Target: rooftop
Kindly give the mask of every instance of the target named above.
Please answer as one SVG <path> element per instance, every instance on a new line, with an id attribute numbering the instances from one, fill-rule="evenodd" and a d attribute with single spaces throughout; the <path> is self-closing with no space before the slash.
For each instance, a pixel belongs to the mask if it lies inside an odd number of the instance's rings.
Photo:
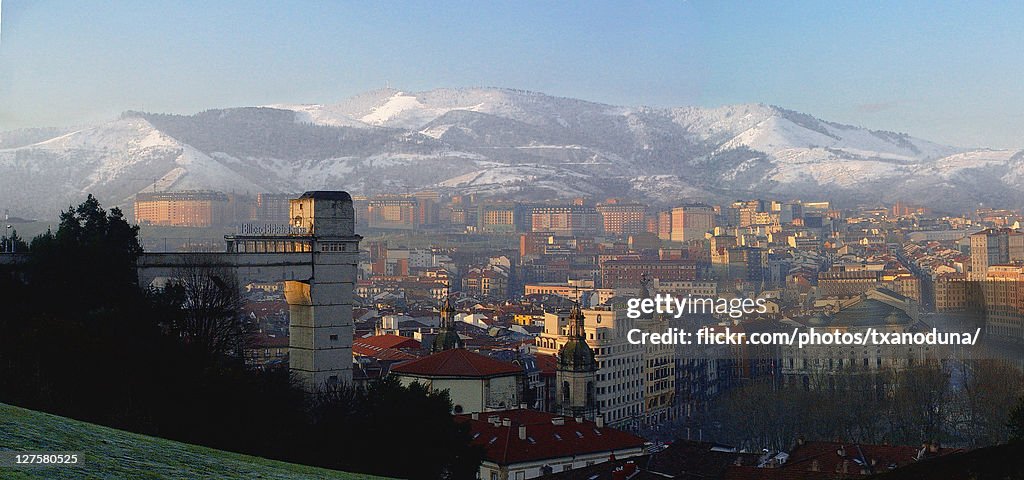
<path id="1" fill-rule="evenodd" d="M 612 452 L 644 447 L 645 439 L 629 433 L 607 427 L 598 428 L 595 422 L 566 417 L 544 412 L 522 409 L 456 416 L 455 421 L 468 424 L 473 438 L 472 443 L 484 447 L 486 459 L 501 465 L 506 465 L 605 452 L 611 457 Z M 525 427 L 525 439 L 520 439 L 520 426 Z"/>
<path id="2" fill-rule="evenodd" d="M 398 364 L 391 369 L 392 373 L 425 377 L 448 378 L 458 377 L 479 378 L 514 375 L 522 372 L 522 368 L 514 364 L 493 359 L 489 357 L 463 349 L 459 348 L 440 352 L 426 357 Z"/>

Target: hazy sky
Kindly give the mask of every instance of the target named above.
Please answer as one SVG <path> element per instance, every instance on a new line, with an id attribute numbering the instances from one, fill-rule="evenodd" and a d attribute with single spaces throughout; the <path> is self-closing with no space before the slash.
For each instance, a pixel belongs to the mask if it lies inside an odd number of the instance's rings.
<path id="1" fill-rule="evenodd" d="M 108 119 L 127 109 L 187 114 L 210 108 L 286 102 L 327 103 L 385 85 L 409 91 L 464 86 L 512 87 L 614 104 L 663 106 L 706 105 L 751 102 L 775 104 L 834 121 L 896 131 L 961 146 L 1024 147 L 1024 2 L 651 2 L 483 2 L 477 1 L 353 2 L 109 1 L 3 0 L 0 39 L 0 129 L 89 123 Z"/>

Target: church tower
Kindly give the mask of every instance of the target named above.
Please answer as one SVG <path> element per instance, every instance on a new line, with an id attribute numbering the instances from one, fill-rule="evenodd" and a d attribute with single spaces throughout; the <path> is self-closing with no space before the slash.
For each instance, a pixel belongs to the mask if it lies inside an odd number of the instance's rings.
<path id="1" fill-rule="evenodd" d="M 584 315 L 577 301 L 570 312 L 568 330 L 568 340 L 559 351 L 556 375 L 556 413 L 567 416 L 580 417 L 592 420 L 598 415 L 595 397 L 595 388 L 597 365 L 594 352 L 587 343 L 584 326 Z"/>
<path id="2" fill-rule="evenodd" d="M 431 349 L 431 353 L 437 353 L 442 351 L 460 348 L 464 348 L 464 344 L 457 332 L 455 316 L 456 311 L 452 302 L 450 294 L 446 291 L 445 300 L 442 305 L 440 311 L 440 331 L 435 338 Z"/>

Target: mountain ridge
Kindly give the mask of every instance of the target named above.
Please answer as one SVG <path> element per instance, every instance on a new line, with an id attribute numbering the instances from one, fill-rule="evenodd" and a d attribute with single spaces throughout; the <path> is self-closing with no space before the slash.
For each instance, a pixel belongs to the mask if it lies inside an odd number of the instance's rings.
<path id="1" fill-rule="evenodd" d="M 709 108 L 688 106 L 671 108 L 618 106 L 515 89 L 467 88 L 407 92 L 395 89 L 372 90 L 332 104 L 286 104 L 206 110 L 189 116 L 126 111 L 117 120 L 66 132 L 31 144 L 49 134 L 46 130 L 0 135 L 0 205 L 27 216 L 51 216 L 84 193 L 95 193 L 104 203 L 126 205 L 139 191 L 196 189 L 285 193 L 332 187 L 362 194 L 395 193 L 423 189 L 456 190 L 534 200 L 575 196 L 632 196 L 666 204 L 706 195 L 710 201 L 754 193 L 761 197 L 824 198 L 840 202 L 910 201 L 952 211 L 968 210 L 978 204 L 1004 204 L 1015 209 L 1024 206 L 1024 152 L 1018 150 L 966 149 L 948 146 L 903 134 L 842 124 L 769 104 L 740 104 Z"/>

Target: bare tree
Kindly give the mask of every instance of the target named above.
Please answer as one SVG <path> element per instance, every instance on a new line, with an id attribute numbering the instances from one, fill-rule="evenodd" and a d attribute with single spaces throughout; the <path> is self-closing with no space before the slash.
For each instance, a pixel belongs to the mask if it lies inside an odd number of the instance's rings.
<path id="1" fill-rule="evenodd" d="M 185 265 L 175 269 L 167 290 L 181 306 L 182 314 L 172 329 L 185 342 L 212 357 L 229 357 L 242 358 L 252 332 L 252 324 L 241 315 L 242 299 L 237 278 L 232 269 L 219 266 L 214 262 L 204 262 L 209 257 L 197 255 Z"/>

